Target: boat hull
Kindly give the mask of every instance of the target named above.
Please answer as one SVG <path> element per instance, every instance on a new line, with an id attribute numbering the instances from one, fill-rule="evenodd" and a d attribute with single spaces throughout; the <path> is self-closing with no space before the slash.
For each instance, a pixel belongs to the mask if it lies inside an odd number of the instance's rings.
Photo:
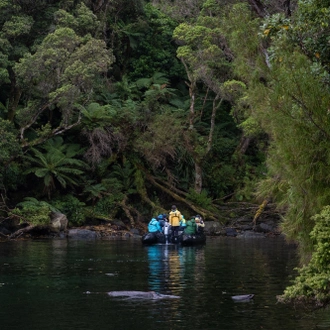
<path id="1" fill-rule="evenodd" d="M 176 244 L 180 244 L 185 246 L 194 245 L 205 244 L 206 242 L 206 237 L 203 233 L 192 235 L 185 234 L 181 232 L 177 235 L 170 234 L 165 236 L 163 233 L 147 233 L 142 236 L 142 243 L 145 245 L 164 244 L 169 243 Z"/>
<path id="2" fill-rule="evenodd" d="M 187 246 L 192 245 L 205 244 L 206 242 L 206 237 L 202 232 L 201 234 L 197 234 L 193 235 L 183 234 L 181 244 Z"/>

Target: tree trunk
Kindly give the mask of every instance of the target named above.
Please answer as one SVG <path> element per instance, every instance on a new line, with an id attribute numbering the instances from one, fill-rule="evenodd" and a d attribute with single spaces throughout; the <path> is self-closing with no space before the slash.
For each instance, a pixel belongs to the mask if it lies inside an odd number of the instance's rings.
<path id="1" fill-rule="evenodd" d="M 128 218 L 129 218 L 131 227 L 134 228 L 135 226 L 135 222 L 133 217 L 130 212 L 130 207 L 126 205 L 127 197 L 126 195 L 124 198 L 119 204 L 121 206 L 125 213 Z"/>
<path id="2" fill-rule="evenodd" d="M 237 153 L 240 159 L 245 153 L 252 139 L 251 137 L 248 137 L 244 135 L 242 135 L 240 142 L 236 150 L 236 155 Z"/>
<path id="3" fill-rule="evenodd" d="M 262 4 L 260 0 L 248 0 L 248 2 L 254 11 L 260 18 L 264 18 L 266 13 L 265 14 L 265 9 L 263 4 Z"/>
<path id="4" fill-rule="evenodd" d="M 212 147 L 213 139 L 215 124 L 215 120 L 217 111 L 221 105 L 223 99 L 220 100 L 218 104 L 216 104 L 219 98 L 218 94 L 214 99 L 213 102 L 212 113 L 211 117 L 210 130 L 208 140 L 206 154 L 204 155 L 208 154 Z"/>
<path id="5" fill-rule="evenodd" d="M 21 96 L 21 89 L 19 88 L 18 87 L 16 83 L 16 78 L 14 72 L 11 70 L 9 70 L 11 85 L 9 97 L 9 101 L 7 119 L 12 122 L 13 122 L 16 112 L 17 107 Z"/>
<path id="6" fill-rule="evenodd" d="M 190 105 L 189 118 L 188 117 L 189 123 L 189 129 L 193 129 L 194 128 L 195 110 L 196 89 L 196 80 L 190 72 L 187 65 L 183 59 L 181 59 L 182 62 L 185 68 L 189 81 L 189 83 L 186 82 L 186 83 L 189 88 L 190 101 Z"/>
<path id="7" fill-rule="evenodd" d="M 200 161 L 195 160 L 195 182 L 194 189 L 196 192 L 196 193 L 200 194 L 202 190 L 202 168 L 199 162 Z"/>

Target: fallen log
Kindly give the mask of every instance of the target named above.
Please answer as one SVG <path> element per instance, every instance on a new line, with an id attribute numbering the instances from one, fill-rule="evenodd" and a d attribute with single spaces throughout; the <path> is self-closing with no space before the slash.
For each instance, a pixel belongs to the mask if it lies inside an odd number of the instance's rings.
<path id="1" fill-rule="evenodd" d="M 19 229 L 13 233 L 9 236 L 9 239 L 15 239 L 19 237 L 24 234 L 30 233 L 38 231 L 50 231 L 50 227 L 46 225 L 29 225 L 29 226 Z"/>

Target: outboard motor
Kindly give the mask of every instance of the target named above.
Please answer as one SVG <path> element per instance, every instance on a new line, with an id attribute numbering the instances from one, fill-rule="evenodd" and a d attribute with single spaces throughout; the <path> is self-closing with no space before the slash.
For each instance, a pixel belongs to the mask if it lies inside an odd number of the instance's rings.
<path id="1" fill-rule="evenodd" d="M 164 227 L 164 229 L 165 241 L 167 245 L 169 241 L 169 237 L 171 233 L 171 225 L 166 221 Z"/>

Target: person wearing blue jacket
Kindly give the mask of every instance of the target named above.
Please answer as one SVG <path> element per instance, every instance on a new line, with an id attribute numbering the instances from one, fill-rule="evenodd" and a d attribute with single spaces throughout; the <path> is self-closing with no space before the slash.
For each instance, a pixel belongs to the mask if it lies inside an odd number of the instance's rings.
<path id="1" fill-rule="evenodd" d="M 158 222 L 159 220 L 159 224 L 163 229 L 163 227 L 165 223 L 165 219 L 163 215 L 164 214 L 159 214 L 157 217 Z"/>
<path id="2" fill-rule="evenodd" d="M 154 217 L 153 217 L 149 223 L 148 226 L 148 231 L 151 233 L 155 233 L 160 232 L 161 234 L 162 230 L 162 229 L 160 225 L 158 220 Z"/>
<path id="3" fill-rule="evenodd" d="M 186 223 L 186 218 L 185 220 L 184 215 L 182 215 L 182 217 L 180 221 L 180 230 L 185 230 L 183 229 L 187 226 Z"/>

